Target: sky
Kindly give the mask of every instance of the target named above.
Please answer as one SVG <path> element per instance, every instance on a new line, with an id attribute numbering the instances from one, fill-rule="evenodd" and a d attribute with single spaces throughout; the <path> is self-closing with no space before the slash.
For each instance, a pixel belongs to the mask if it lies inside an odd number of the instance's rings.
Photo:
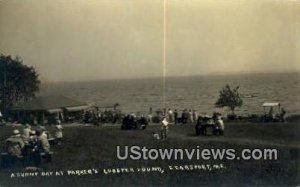
<path id="1" fill-rule="evenodd" d="M 162 0 L 21 0 L 0 0 L 0 53 L 5 55 L 20 56 L 26 64 L 36 67 L 42 81 L 79 81 L 105 79 L 116 79 L 154 77 L 167 76 L 181 76 L 223 73 L 262 72 L 300 71 L 300 0 L 166 0 L 165 7 Z M 165 52 L 165 66 L 163 57 Z M 164 10 L 165 12 L 165 26 L 164 23 Z"/>

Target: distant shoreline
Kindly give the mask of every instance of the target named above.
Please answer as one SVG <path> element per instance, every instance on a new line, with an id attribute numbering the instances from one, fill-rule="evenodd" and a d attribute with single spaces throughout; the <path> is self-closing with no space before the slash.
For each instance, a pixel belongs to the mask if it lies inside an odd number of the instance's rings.
<path id="1" fill-rule="evenodd" d="M 216 77 L 229 76 L 258 75 L 262 75 L 281 74 L 299 74 L 299 79 L 300 77 L 300 71 L 281 71 L 271 72 L 251 71 L 247 71 L 243 72 L 216 72 L 204 74 L 192 75 L 171 76 L 167 76 L 164 78 L 169 79 L 183 78 L 202 77 Z M 72 83 L 78 83 L 93 82 L 106 81 L 104 82 L 117 81 L 137 81 L 142 80 L 140 81 L 147 80 L 152 80 L 163 79 L 163 76 L 157 76 L 155 77 L 142 77 L 122 78 L 102 79 L 82 80 L 76 80 L 56 81 L 43 81 L 42 84 L 53 84 L 59 83 L 57 84 Z"/>
<path id="2" fill-rule="evenodd" d="M 122 106 L 124 112 L 148 111 L 149 107 L 158 108 L 166 107 L 174 109 L 190 109 L 197 110 L 198 113 L 207 112 L 211 113 L 218 109 L 213 106 L 219 94 L 219 90 L 227 84 L 234 86 L 240 86 L 240 95 L 243 97 L 244 103 L 242 107 L 237 109 L 237 114 L 259 114 L 263 113 L 262 103 L 267 102 L 280 102 L 286 110 L 288 115 L 299 113 L 299 106 L 296 101 L 299 101 L 300 81 L 300 72 L 283 73 L 267 73 L 224 75 L 215 75 L 180 77 L 166 77 L 164 86 L 162 77 L 158 78 L 150 78 L 111 80 L 103 80 L 72 82 L 56 82 L 43 84 L 38 95 L 42 96 L 49 95 L 62 95 L 79 101 L 83 101 L 87 103 L 92 103 L 100 106 L 104 105 L 113 104 L 117 102 Z M 163 100 L 165 94 L 165 102 Z"/>

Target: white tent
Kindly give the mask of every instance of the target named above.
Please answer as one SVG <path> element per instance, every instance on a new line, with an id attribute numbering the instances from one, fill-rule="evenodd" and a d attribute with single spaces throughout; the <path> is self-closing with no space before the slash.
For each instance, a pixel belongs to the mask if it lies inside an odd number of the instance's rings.
<path id="1" fill-rule="evenodd" d="M 267 102 L 269 103 L 263 103 L 263 105 L 261 106 L 266 107 L 275 107 L 280 106 L 280 103 L 276 102 L 272 103 L 274 102 L 270 103 L 272 102 Z"/>

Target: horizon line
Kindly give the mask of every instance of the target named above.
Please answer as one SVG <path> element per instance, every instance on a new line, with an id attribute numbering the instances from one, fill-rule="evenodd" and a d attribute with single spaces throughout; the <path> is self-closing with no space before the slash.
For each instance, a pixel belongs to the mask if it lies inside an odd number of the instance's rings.
<path id="1" fill-rule="evenodd" d="M 298 70 L 286 70 L 282 71 L 278 70 L 279 71 L 249 71 L 229 72 L 213 72 L 200 74 L 182 75 L 170 75 L 160 76 L 140 77 L 136 77 L 116 78 L 101 78 L 97 79 L 81 80 L 69 80 L 49 81 L 41 81 L 42 84 L 49 83 L 63 83 L 82 82 L 87 82 L 106 81 L 126 80 L 135 80 L 154 79 L 173 78 L 190 77 L 205 76 L 203 77 L 210 76 L 224 76 L 248 74 L 269 74 L 294 73 L 300 73 L 300 71 Z"/>

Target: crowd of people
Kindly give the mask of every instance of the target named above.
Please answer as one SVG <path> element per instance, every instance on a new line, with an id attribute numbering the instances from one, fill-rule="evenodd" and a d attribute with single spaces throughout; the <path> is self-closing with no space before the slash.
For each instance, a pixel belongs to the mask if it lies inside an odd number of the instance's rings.
<path id="1" fill-rule="evenodd" d="M 85 112 L 83 115 L 83 122 L 86 123 L 90 123 L 95 125 L 98 126 L 104 123 L 113 123 L 111 124 L 119 123 L 123 120 L 121 119 L 125 116 L 119 111 L 113 110 L 106 110 L 102 111 L 97 108 L 95 108 Z"/>
<path id="2" fill-rule="evenodd" d="M 210 128 L 211 130 L 212 135 L 224 135 L 224 131 L 225 127 L 224 122 L 220 114 L 218 113 L 214 113 L 212 117 L 207 116 L 209 115 L 202 116 L 198 116 L 196 122 L 195 128 L 197 136 L 198 135 L 206 135 L 208 134 L 207 129 Z M 172 123 L 170 119 L 172 119 L 172 118 L 164 116 L 161 122 L 161 130 L 160 135 L 156 133 L 154 133 L 154 138 L 157 139 L 166 139 L 168 134 L 170 124 L 175 124 L 177 123 Z"/>
<path id="3" fill-rule="evenodd" d="M 264 116 L 263 114 L 262 119 L 265 122 L 274 122 L 278 121 L 283 122 L 287 119 L 285 119 L 286 117 L 286 112 L 284 108 L 282 107 L 280 108 L 280 112 L 276 113 L 274 111 L 273 107 L 270 108 L 268 114 L 265 110 Z"/>
<path id="4" fill-rule="evenodd" d="M 149 122 L 160 122 L 163 118 L 164 116 L 170 123 L 174 123 L 175 125 L 180 124 L 194 124 L 196 123 L 198 118 L 198 114 L 196 110 L 187 109 L 183 109 L 181 112 L 178 110 L 177 109 L 173 110 L 171 108 L 167 109 L 165 108 L 162 110 L 158 109 L 160 110 L 155 111 L 155 113 L 153 116 L 152 108 L 149 109 L 148 118 Z M 158 120 L 155 119 L 158 118 Z"/>
<path id="5" fill-rule="evenodd" d="M 127 115 L 123 118 L 121 128 L 122 130 L 137 129 L 146 129 L 150 121 L 143 115 L 137 115 L 134 113 L 132 113 Z"/>
<path id="6" fill-rule="evenodd" d="M 181 114 L 181 118 L 176 108 L 174 111 L 174 113 L 169 107 L 168 112 L 168 118 L 171 123 L 178 124 L 180 123 L 185 124 L 192 124 L 197 121 L 198 117 L 198 112 L 197 114 L 196 110 L 192 110 L 184 109 Z"/>
<path id="7" fill-rule="evenodd" d="M 23 130 L 15 129 L 12 131 L 12 135 L 5 140 L 5 150 L 11 160 L 8 162 L 12 163 L 19 159 L 23 160 L 28 164 L 33 164 L 38 165 L 41 161 L 41 154 L 47 160 L 51 160 L 51 145 L 61 145 L 63 134 L 63 128 L 59 119 L 56 119 L 55 132 L 51 134 L 44 126 L 37 125 L 32 128 L 30 124 L 23 125 Z M 174 111 L 170 108 L 168 109 L 158 110 L 154 116 L 152 112 L 152 108 L 150 108 L 148 115 L 140 113 L 131 113 L 126 115 L 120 113 L 105 111 L 107 112 L 100 112 L 100 110 L 92 110 L 84 112 L 83 122 L 88 123 L 93 123 L 96 125 L 103 122 L 112 123 L 120 120 L 122 123 L 121 129 L 145 129 L 149 123 L 153 123 L 154 118 L 158 118 L 161 125 L 160 129 L 160 133 L 155 135 L 159 139 L 167 139 L 170 124 L 174 125 L 185 124 L 193 124 L 191 125 L 203 124 L 206 119 L 198 115 L 197 111 L 185 109 L 180 112 L 176 109 Z M 220 116 L 215 116 L 214 119 L 215 130 L 220 134 L 224 134 L 224 124 Z"/>
<path id="8" fill-rule="evenodd" d="M 44 126 L 38 126 L 34 129 L 28 124 L 25 125 L 22 131 L 15 129 L 12 131 L 12 135 L 8 137 L 5 142 L 3 149 L 7 152 L 2 152 L 2 163 L 8 165 L 12 165 L 19 160 L 23 160 L 23 164 L 32 165 L 39 165 L 44 158 L 47 162 L 51 161 L 52 154 L 51 149 L 51 145 L 60 145 L 63 137 L 63 128 L 59 120 L 55 127 L 54 137 Z"/>

